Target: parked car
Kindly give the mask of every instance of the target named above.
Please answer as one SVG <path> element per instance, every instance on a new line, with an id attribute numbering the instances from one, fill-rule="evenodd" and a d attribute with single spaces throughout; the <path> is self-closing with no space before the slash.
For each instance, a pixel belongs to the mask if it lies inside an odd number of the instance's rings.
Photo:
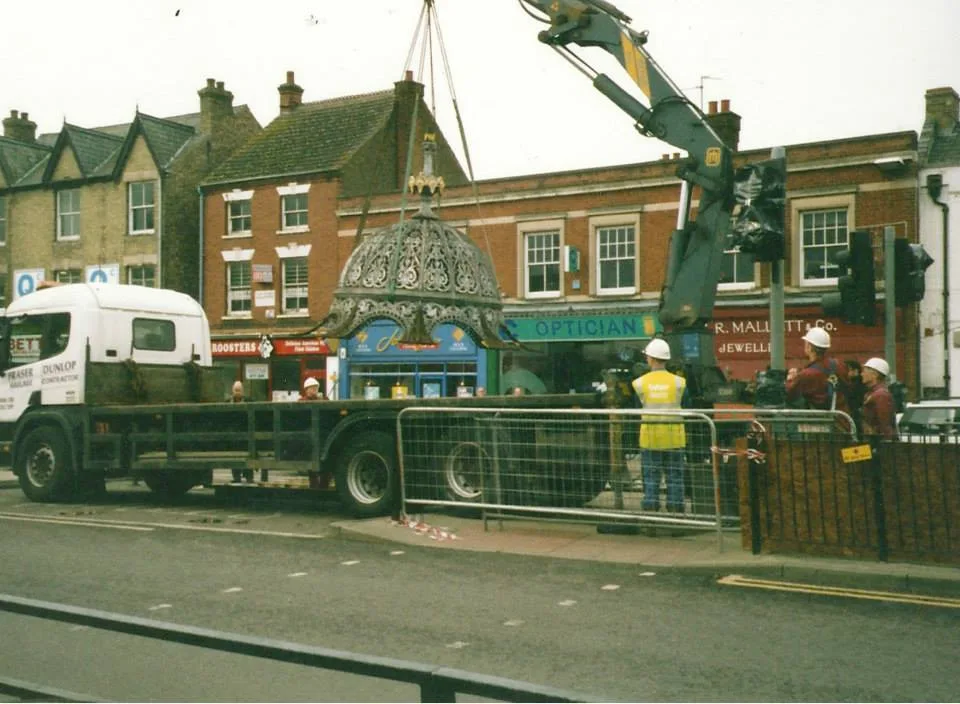
<path id="1" fill-rule="evenodd" d="M 950 398 L 952 399 L 924 401 L 907 404 L 903 413 L 897 416 L 898 435 L 901 441 L 920 443 L 960 442 L 960 398 Z"/>

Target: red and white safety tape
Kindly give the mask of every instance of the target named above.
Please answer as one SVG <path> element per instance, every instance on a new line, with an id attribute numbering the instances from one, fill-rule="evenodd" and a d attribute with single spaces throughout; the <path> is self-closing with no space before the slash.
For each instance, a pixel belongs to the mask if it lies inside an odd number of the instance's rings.
<path id="1" fill-rule="evenodd" d="M 419 535 L 423 535 L 431 539 L 440 541 L 449 540 L 456 540 L 457 536 L 445 528 L 440 528 L 431 526 L 425 522 L 416 520 L 407 516 L 403 516 L 398 520 L 389 519 L 392 525 L 409 528 Z"/>

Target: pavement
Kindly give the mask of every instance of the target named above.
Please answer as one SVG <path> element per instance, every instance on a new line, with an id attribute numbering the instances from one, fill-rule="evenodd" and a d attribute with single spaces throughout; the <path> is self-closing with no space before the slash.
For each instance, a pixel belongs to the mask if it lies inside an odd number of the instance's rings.
<path id="1" fill-rule="evenodd" d="M 342 538 L 469 552 L 488 552 L 633 565 L 641 569 L 661 572 L 680 572 L 710 576 L 741 575 L 747 577 L 865 589 L 921 593 L 960 594 L 960 567 L 925 564 L 882 562 L 875 560 L 770 554 L 755 555 L 743 548 L 738 530 L 725 530 L 721 538 L 715 530 L 695 530 L 673 531 L 658 528 L 657 535 L 600 533 L 595 525 L 524 518 L 483 519 L 474 515 L 454 515 L 437 513 L 410 517 L 400 522 L 384 517 L 333 522 L 332 527 Z M 0 470 L 0 488 L 17 486 L 16 477 L 9 470 Z"/>

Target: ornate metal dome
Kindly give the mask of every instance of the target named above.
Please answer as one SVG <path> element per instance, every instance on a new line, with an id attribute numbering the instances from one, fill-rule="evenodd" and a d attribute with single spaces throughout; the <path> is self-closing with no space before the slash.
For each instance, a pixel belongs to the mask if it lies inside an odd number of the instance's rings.
<path id="1" fill-rule="evenodd" d="M 432 332 L 440 324 L 453 323 L 465 330 L 478 344 L 488 347 L 504 347 L 500 334 L 503 328 L 502 305 L 494 271 L 489 257 L 475 245 L 467 235 L 443 222 L 432 211 L 430 205 L 433 195 L 443 189 L 443 179 L 432 175 L 433 154 L 437 144 L 428 137 L 424 144 L 424 173 L 410 178 L 409 189 L 421 196 L 420 211 L 410 219 L 365 236 L 354 250 L 341 273 L 328 316 L 323 323 L 327 337 L 348 337 L 375 319 L 391 319 L 401 327 L 403 331 L 400 345 L 417 347 L 434 345 Z"/>

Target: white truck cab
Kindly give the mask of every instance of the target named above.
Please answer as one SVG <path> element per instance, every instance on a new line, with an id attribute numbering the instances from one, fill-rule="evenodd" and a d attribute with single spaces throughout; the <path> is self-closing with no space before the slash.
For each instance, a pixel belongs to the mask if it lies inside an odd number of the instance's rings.
<path id="1" fill-rule="evenodd" d="M 179 292 L 138 286 L 110 284 L 67 284 L 45 288 L 13 301 L 0 318 L 0 424 L 16 422 L 30 406 L 54 406 L 83 404 L 85 400 L 87 361 L 97 363 L 120 363 L 130 359 L 139 364 L 181 365 L 192 361 L 203 366 L 210 366 L 211 351 L 209 327 L 201 306 L 192 298 Z"/>

